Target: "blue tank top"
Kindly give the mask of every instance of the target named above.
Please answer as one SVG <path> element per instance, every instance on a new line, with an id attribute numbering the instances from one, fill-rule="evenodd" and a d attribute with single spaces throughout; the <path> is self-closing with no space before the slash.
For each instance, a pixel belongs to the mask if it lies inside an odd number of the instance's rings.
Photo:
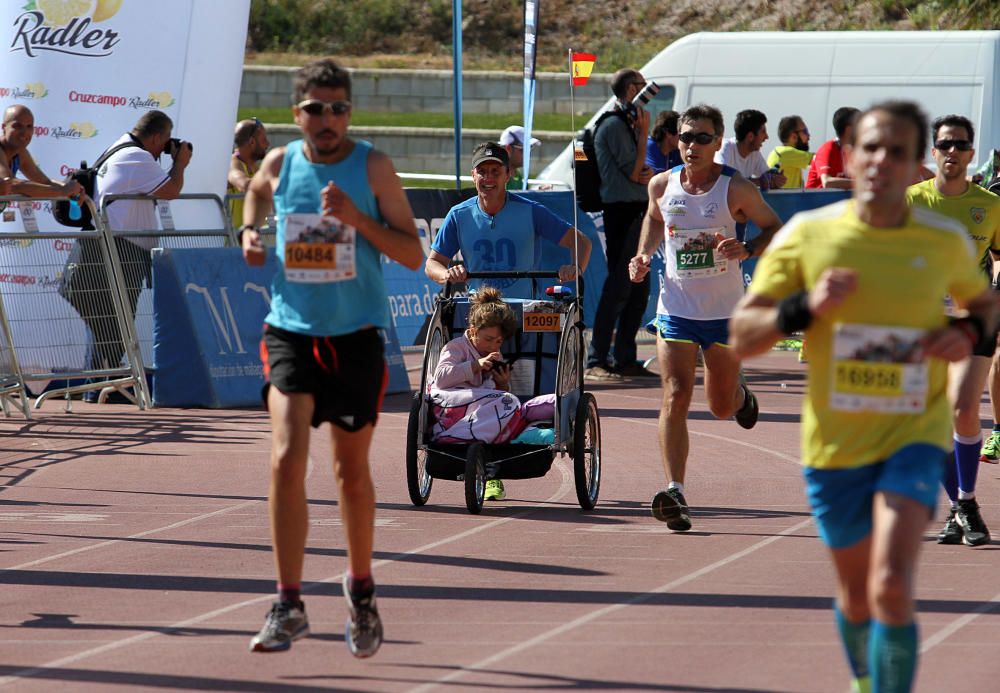
<path id="1" fill-rule="evenodd" d="M 14 155 L 10 160 L 10 167 L 12 176 L 16 176 L 19 170 L 19 155 Z"/>
<path id="2" fill-rule="evenodd" d="M 357 141 L 351 154 L 344 160 L 334 164 L 314 164 L 304 156 L 302 140 L 295 140 L 287 145 L 274 201 L 277 220 L 277 255 L 279 267 L 272 283 L 272 302 L 265 323 L 288 331 L 313 336 L 335 336 L 352 333 L 369 326 L 387 329 L 391 320 L 381 266 L 381 253 L 364 238 L 360 232 L 356 233 L 355 273 L 352 279 L 314 283 L 291 281 L 286 277 L 285 257 L 286 245 L 286 223 L 288 214 L 321 214 L 320 194 L 327 182 L 332 181 L 349 195 L 355 206 L 363 213 L 382 223 L 382 218 L 368 180 L 367 169 L 368 155 L 372 148 L 370 143 Z"/>

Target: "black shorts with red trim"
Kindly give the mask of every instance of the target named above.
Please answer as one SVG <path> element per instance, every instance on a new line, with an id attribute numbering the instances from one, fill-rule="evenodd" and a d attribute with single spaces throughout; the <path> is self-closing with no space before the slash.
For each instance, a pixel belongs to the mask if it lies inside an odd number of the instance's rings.
<path id="1" fill-rule="evenodd" d="M 364 329 L 354 333 L 332 337 L 315 337 L 291 332 L 266 324 L 260 346 L 265 378 L 262 396 L 266 408 L 269 387 L 273 386 L 283 393 L 307 393 L 313 395 L 316 404 L 311 423 L 314 428 L 327 421 L 349 432 L 358 431 L 369 423 L 376 424 L 388 378 L 383 341 L 376 327 Z"/>

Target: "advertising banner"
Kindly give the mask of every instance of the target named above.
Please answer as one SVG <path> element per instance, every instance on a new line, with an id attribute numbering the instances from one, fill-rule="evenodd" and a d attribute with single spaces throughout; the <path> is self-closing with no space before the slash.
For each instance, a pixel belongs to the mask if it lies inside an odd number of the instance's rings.
<path id="1" fill-rule="evenodd" d="M 53 180 L 61 180 L 84 159 L 90 164 L 149 110 L 163 110 L 174 122 L 174 136 L 194 143 L 194 155 L 185 176 L 185 192 L 224 192 L 238 101 L 250 0 L 235 0 L 148 2 L 141 0 L 10 0 L 0 4 L 0 51 L 3 55 L 0 76 L 0 110 L 19 103 L 34 113 L 35 131 L 29 150 L 43 172 Z M 169 168 L 169 157 L 164 157 L 164 168 Z"/>

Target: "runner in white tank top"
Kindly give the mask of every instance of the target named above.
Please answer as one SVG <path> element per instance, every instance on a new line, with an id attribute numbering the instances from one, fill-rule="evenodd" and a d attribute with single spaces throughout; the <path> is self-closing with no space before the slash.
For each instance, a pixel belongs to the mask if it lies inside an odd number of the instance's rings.
<path id="1" fill-rule="evenodd" d="M 689 446 L 687 419 L 695 382 L 697 353 L 700 347 L 704 356 L 706 397 L 711 414 L 720 419 L 734 417 L 742 428 L 753 428 L 759 415 L 756 398 L 740 380 L 740 361 L 728 347 L 728 319 L 744 291 L 738 262 L 763 250 L 782 222 L 764 200 L 756 186 L 732 169 L 715 163 L 712 156 L 720 149 L 723 130 L 722 114 L 715 107 L 700 105 L 687 109 L 679 119 L 679 148 L 684 165 L 654 176 L 649 185 L 649 201 L 637 253 L 630 263 L 630 278 L 638 283 L 648 274 L 651 254 L 666 241 L 666 270 L 654 327 L 657 333 L 657 359 L 665 389 L 659 416 L 660 446 L 669 487 L 653 496 L 651 514 L 676 532 L 691 529 L 691 519 L 683 490 Z M 763 231 L 752 248 L 736 239 L 736 223 L 751 221 Z"/>
<path id="2" fill-rule="evenodd" d="M 686 192 L 681 184 L 682 165 L 669 171 L 666 192 L 657 203 L 666 226 L 665 274 L 657 306 L 657 314 L 675 316 L 698 320 L 728 319 L 743 293 L 743 284 L 738 260 L 729 259 L 715 250 L 722 238 L 736 238 L 736 222 L 729 210 L 728 193 L 735 170 L 725 165 L 712 188 L 705 194 L 693 194 Z"/>

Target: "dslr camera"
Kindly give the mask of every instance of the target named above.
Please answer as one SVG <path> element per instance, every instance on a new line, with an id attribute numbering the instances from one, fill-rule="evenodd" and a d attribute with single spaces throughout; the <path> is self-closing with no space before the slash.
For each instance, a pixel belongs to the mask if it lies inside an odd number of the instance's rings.
<path id="1" fill-rule="evenodd" d="M 632 104 L 638 107 L 645 107 L 652 98 L 659 92 L 660 88 L 654 81 L 649 81 L 646 85 L 634 98 Z"/>
<path id="2" fill-rule="evenodd" d="M 178 138 L 170 138 L 164 147 L 163 152 L 172 158 L 175 158 L 181 147 L 185 145 L 190 148 L 190 149 L 193 154 L 193 145 L 189 142 L 183 142 Z"/>

